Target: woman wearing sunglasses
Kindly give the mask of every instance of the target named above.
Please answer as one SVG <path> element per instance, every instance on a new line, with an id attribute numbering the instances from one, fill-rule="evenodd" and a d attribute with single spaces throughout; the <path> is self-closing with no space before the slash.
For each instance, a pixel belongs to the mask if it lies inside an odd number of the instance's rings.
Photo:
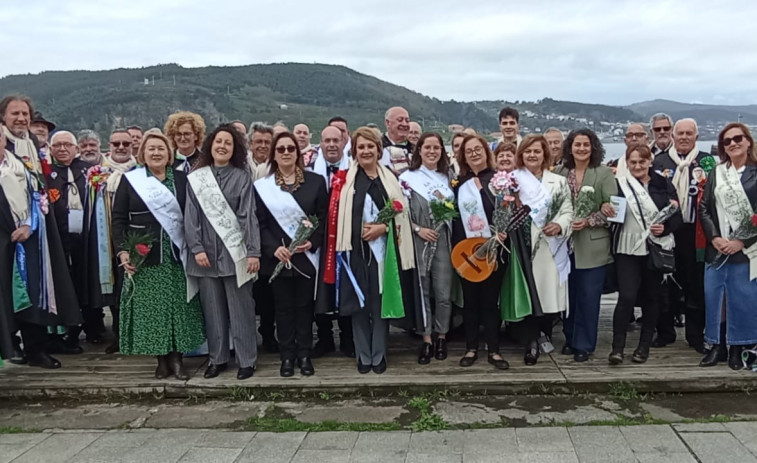
<path id="1" fill-rule="evenodd" d="M 269 157 L 269 174 L 254 183 L 261 240 L 261 278 L 268 282 L 279 262 L 287 264 L 281 272 L 271 283 L 273 295 L 281 362 L 280 373 L 282 377 L 290 377 L 294 375 L 295 358 L 302 375 L 309 376 L 315 374 L 311 358 L 311 349 L 313 341 L 312 325 L 314 316 L 315 282 L 319 273 L 319 248 L 324 239 L 324 228 L 328 207 L 328 195 L 325 183 L 320 175 L 304 170 L 302 154 L 293 135 L 288 132 L 281 132 L 274 137 Z M 290 251 L 289 246 L 298 230 L 311 215 L 318 219 L 318 225 L 307 241 Z"/>
<path id="2" fill-rule="evenodd" d="M 740 123 L 730 123 L 718 135 L 718 152 L 721 162 L 709 174 L 700 208 L 700 219 L 707 241 L 705 256 L 705 296 L 706 316 L 705 341 L 714 346 L 701 362 L 699 366 L 712 366 L 727 359 L 729 367 L 735 370 L 742 369 L 741 355 L 746 346 L 753 346 L 757 341 L 757 317 L 753 308 L 757 293 L 757 231 L 755 224 L 755 207 L 757 203 L 757 155 L 753 138 L 748 128 Z"/>

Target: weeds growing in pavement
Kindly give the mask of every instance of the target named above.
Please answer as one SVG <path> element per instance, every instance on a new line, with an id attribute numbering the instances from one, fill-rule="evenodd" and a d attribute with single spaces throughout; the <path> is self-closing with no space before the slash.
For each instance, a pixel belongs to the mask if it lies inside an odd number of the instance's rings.
<path id="1" fill-rule="evenodd" d="M 35 429 L 23 429 L 18 427 L 4 426 L 0 426 L 0 434 L 8 434 L 31 433 L 38 433 L 42 431 Z"/>
<path id="2" fill-rule="evenodd" d="M 431 401 L 426 397 L 418 396 L 411 399 L 408 404 L 409 407 L 417 409 L 420 413 L 420 417 L 409 426 L 414 431 L 437 431 L 447 429 L 449 428 L 449 424 L 440 417 L 431 412 Z"/>
<path id="3" fill-rule="evenodd" d="M 623 382 L 617 383 L 611 383 L 610 388 L 609 394 L 611 396 L 624 401 L 643 401 L 648 398 L 647 394 L 639 394 L 634 386 Z"/>

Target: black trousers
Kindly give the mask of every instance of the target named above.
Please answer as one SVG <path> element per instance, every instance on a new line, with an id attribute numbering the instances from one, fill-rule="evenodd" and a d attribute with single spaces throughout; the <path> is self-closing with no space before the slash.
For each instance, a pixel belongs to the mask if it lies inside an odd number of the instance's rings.
<path id="1" fill-rule="evenodd" d="M 542 332 L 551 340 L 554 323 L 560 316 L 559 312 L 554 314 L 544 314 L 540 316 L 530 315 L 526 317 L 521 321 L 513 324 L 514 329 L 517 334 L 518 340 L 525 345 L 529 347 L 531 343 L 537 342 Z"/>
<path id="2" fill-rule="evenodd" d="M 317 329 L 318 342 L 323 342 L 331 344 L 334 344 L 333 329 L 333 320 L 336 318 L 340 333 L 340 346 L 349 345 L 353 344 L 352 323 L 351 317 L 341 316 L 330 314 L 315 314 L 315 322 Z"/>
<path id="3" fill-rule="evenodd" d="M 704 300 L 704 263 L 696 261 L 696 224 L 684 224 L 674 233 L 676 244 L 674 250 L 676 262 L 676 270 L 674 277 L 677 283 L 670 281 L 668 285 L 667 298 L 661 310 L 657 326 L 658 338 L 667 343 L 675 342 L 676 336 L 674 324 L 674 317 L 679 314 L 684 314 L 686 318 L 686 324 L 685 333 L 688 344 L 694 346 L 701 346 L 704 341 L 705 313 Z"/>
<path id="4" fill-rule="evenodd" d="M 22 339 L 24 353 L 28 355 L 32 354 L 36 354 L 44 352 L 47 346 L 48 336 L 46 328 L 44 326 L 38 325 L 24 321 L 16 320 L 16 324 L 20 332 Z"/>
<path id="5" fill-rule="evenodd" d="M 275 314 L 281 360 L 293 360 L 297 358 L 309 357 L 313 341 L 313 332 L 312 327 L 314 316 L 314 283 L 313 278 L 309 279 L 299 275 L 291 277 L 278 276 L 270 285 L 273 292 L 275 308 Z"/>
<path id="6" fill-rule="evenodd" d="M 500 263 L 496 271 L 485 281 L 478 283 L 473 283 L 463 279 L 462 286 L 464 301 L 463 320 L 466 342 L 466 349 L 471 352 L 479 349 L 479 327 L 482 323 L 484 327 L 484 339 L 490 354 L 499 353 L 499 341 L 498 336 L 501 323 L 500 311 L 498 302 L 505 269 L 505 265 Z"/>
<path id="7" fill-rule="evenodd" d="M 648 268 L 648 256 L 634 256 L 622 254 L 617 254 L 615 258 L 618 280 L 619 295 L 613 318 L 613 348 L 622 349 L 625 345 L 625 340 L 628 328 L 628 322 L 638 300 L 641 301 L 643 321 L 640 342 L 650 342 L 657 324 L 658 320 L 663 289 L 662 284 L 662 274 Z"/>
<path id="8" fill-rule="evenodd" d="M 258 330 L 264 342 L 275 338 L 275 313 L 274 306 L 273 285 L 268 283 L 269 276 L 262 276 L 254 283 L 253 290 L 253 297 L 255 301 L 255 309 L 260 318 L 260 322 Z M 277 277 L 276 281 L 283 277 Z M 284 277 L 284 281 L 289 280 Z"/>

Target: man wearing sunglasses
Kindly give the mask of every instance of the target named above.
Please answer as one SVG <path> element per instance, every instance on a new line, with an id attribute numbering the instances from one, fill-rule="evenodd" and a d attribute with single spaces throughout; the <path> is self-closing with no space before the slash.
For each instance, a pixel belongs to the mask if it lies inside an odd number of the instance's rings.
<path id="1" fill-rule="evenodd" d="M 675 242 L 674 252 L 675 256 L 676 270 L 674 277 L 680 288 L 674 284 L 668 284 L 670 301 L 661 312 L 657 328 L 657 336 L 653 343 L 653 347 L 662 347 L 675 341 L 675 315 L 680 313 L 685 315 L 685 335 L 688 344 L 700 353 L 704 353 L 704 333 L 705 319 L 704 296 L 704 261 L 697 258 L 696 225 L 698 218 L 698 189 L 695 171 L 700 170 L 702 159 L 710 155 L 697 149 L 698 131 L 697 123 L 692 119 L 681 119 L 675 123 L 672 129 L 673 146 L 668 148 L 667 154 L 660 152 L 653 161 L 652 175 L 660 175 L 666 178 L 676 190 L 684 223 L 674 232 Z M 666 130 L 655 131 L 655 145 L 657 145 L 657 134 Z M 664 123 L 658 120 L 657 127 L 665 127 Z"/>
<path id="2" fill-rule="evenodd" d="M 132 138 L 128 131 L 124 129 L 117 129 L 111 133 L 109 144 L 110 150 L 108 156 L 112 158 L 114 162 L 121 164 L 127 162 L 132 158 Z"/>
<path id="3" fill-rule="evenodd" d="M 667 154 L 670 149 L 673 145 L 672 134 L 673 123 L 671 117 L 664 113 L 656 113 L 650 120 L 650 128 L 651 128 L 654 140 L 651 146 L 652 153 L 655 157 L 660 154 Z"/>

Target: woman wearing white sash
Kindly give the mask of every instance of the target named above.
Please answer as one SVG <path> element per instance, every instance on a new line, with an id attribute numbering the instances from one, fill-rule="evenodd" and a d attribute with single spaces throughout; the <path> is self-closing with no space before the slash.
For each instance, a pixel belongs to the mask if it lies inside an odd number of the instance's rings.
<path id="1" fill-rule="evenodd" d="M 757 312 L 753 309 L 757 296 L 757 236 L 744 239 L 732 239 L 733 233 L 740 228 L 739 223 L 753 220 L 757 204 L 757 156 L 754 140 L 748 128 L 740 123 L 730 123 L 720 133 L 718 139 L 718 151 L 721 163 L 710 173 L 699 209 L 702 227 L 707 238 L 705 280 L 706 327 L 705 340 L 713 346 L 709 354 L 701 361 L 700 366 L 712 366 L 728 358 L 728 365 L 735 370 L 743 368 L 741 356 L 744 348 L 757 343 Z"/>
<path id="2" fill-rule="evenodd" d="M 459 183 L 455 190 L 460 217 L 453 221 L 452 238 L 453 246 L 466 238 L 483 237 L 487 238 L 491 236 L 490 226 L 495 206 L 495 199 L 488 186 L 494 174 L 494 159 L 487 143 L 481 136 L 473 134 L 465 137 L 460 148 L 460 170 Z M 459 362 L 462 367 L 472 366 L 478 358 L 479 338 L 479 326 L 484 325 L 484 338 L 488 351 L 488 362 L 501 370 L 509 368 L 509 363 L 499 354 L 499 329 L 501 324 L 500 309 L 498 302 L 507 263 L 507 254 L 499 251 L 497 269 L 484 281 L 475 283 L 462 279 L 462 286 L 464 302 L 463 314 L 466 343 L 466 352 Z"/>
<path id="3" fill-rule="evenodd" d="M 198 296 L 187 302 L 187 282 L 181 256 L 184 250 L 183 209 L 185 204 L 187 179 L 185 173 L 172 169 L 173 157 L 167 138 L 158 133 L 146 133 L 140 146 L 137 161 L 146 167 L 134 169 L 123 176 L 113 203 L 112 219 L 113 239 L 121 265 L 127 274 L 131 275 L 133 292 L 122 292 L 119 332 L 120 352 L 126 355 L 156 355 L 159 360 L 155 375 L 159 380 L 172 374 L 178 379 L 185 380 L 189 377 L 182 365 L 182 352 L 190 352 L 202 344 L 205 338 L 202 312 Z M 138 269 L 132 265 L 123 244 L 128 232 L 152 234 L 153 243 L 144 263 Z"/>
<path id="4" fill-rule="evenodd" d="M 395 245 L 398 250 L 397 269 L 401 279 L 403 270 L 409 270 L 415 266 L 412 233 L 406 201 L 399 183 L 390 170 L 379 163 L 382 150 L 380 137 L 374 130 L 367 127 L 360 127 L 353 133 L 352 156 L 355 161 L 348 171 L 345 184 L 341 191 L 339 211 L 336 249 L 343 259 L 339 278 L 340 315 L 351 315 L 358 373 L 365 374 L 371 371 L 377 374 L 385 373 L 389 320 L 382 317 L 382 300 L 388 297 L 402 297 L 398 281 L 384 281 L 382 271 L 386 262 L 389 226 L 372 220 L 388 201 L 399 201 L 403 203 L 403 212 L 395 216 Z"/>
<path id="5" fill-rule="evenodd" d="M 420 136 L 407 171 L 400 175 L 400 181 L 405 183 L 411 188 L 410 207 L 411 222 L 414 234 L 414 245 L 418 272 L 420 276 L 423 295 L 425 315 L 424 319 L 423 344 L 418 360 L 419 364 L 428 364 L 432 357 L 442 361 L 447 358 L 447 350 L 446 335 L 449 330 L 451 311 L 451 291 L 453 271 L 450 259 L 450 223 L 445 224 L 437 231 L 431 214 L 430 201 L 454 201 L 454 194 L 449 185 L 449 171 L 448 158 L 442 138 L 436 133 L 425 133 Z M 437 334 L 436 344 L 432 345 L 432 332 Z M 434 311 L 431 304 L 432 295 L 435 302 Z M 436 247 L 431 254 L 434 242 Z"/>
<path id="6" fill-rule="evenodd" d="M 242 381 L 253 375 L 257 359 L 255 304 L 253 298 L 253 276 L 260 268 L 260 234 L 256 216 L 253 189 L 246 163 L 246 152 L 244 140 L 231 125 L 222 125 L 207 137 L 192 172 L 188 176 L 189 185 L 185 215 L 185 231 L 187 246 L 191 255 L 187 265 L 187 274 L 198 279 L 207 336 L 210 361 L 203 377 L 212 379 L 225 370 L 230 359 L 229 336 L 230 331 L 239 370 L 236 377 Z"/>
<path id="7" fill-rule="evenodd" d="M 324 229 L 328 207 L 326 184 L 320 175 L 304 170 L 302 154 L 293 135 L 284 131 L 274 137 L 269 158 L 269 174 L 255 182 L 256 203 L 262 247 L 261 260 L 261 279 L 268 280 L 279 262 L 289 263 L 271 283 L 281 361 L 280 374 L 283 378 L 294 376 L 295 359 L 302 375 L 309 376 L 314 374 L 314 368 L 311 358 L 315 301 L 315 283 L 319 273 L 319 249 L 324 240 Z M 320 224 L 305 243 L 299 246 L 291 254 L 288 248 L 294 237 L 297 229 L 308 216 L 316 216 Z"/>
<path id="8" fill-rule="evenodd" d="M 511 237 L 515 242 L 512 247 L 513 252 L 521 252 L 522 262 L 531 262 L 523 266 L 525 276 L 533 278 L 535 290 L 531 292 L 531 314 L 515 326 L 526 346 L 523 362 L 527 365 L 535 365 L 540 355 L 538 341 L 541 332 L 551 341 L 554 322 L 568 307 L 568 276 L 570 272 L 570 265 L 567 240 L 571 233 L 571 225 L 573 218 L 573 210 L 567 180 L 563 177 L 549 171 L 551 161 L 548 142 L 542 135 L 532 135 L 525 136 L 518 146 L 515 162 L 519 170 L 515 172 L 521 185 L 520 199 L 534 211 L 551 209 L 550 203 L 560 195 L 562 196 L 557 212 L 550 222 L 546 224 L 547 212 L 532 215 L 527 222 L 523 235 L 526 241 L 523 246 L 516 246 L 520 234 L 512 232 Z M 528 178 L 535 184 L 535 188 L 529 189 L 525 186 Z M 535 190 L 535 194 L 526 195 L 527 190 Z M 522 257 L 522 249 L 528 254 Z"/>
<path id="9" fill-rule="evenodd" d="M 668 250 L 675 244 L 672 233 L 682 224 L 682 217 L 679 211 L 663 224 L 650 225 L 655 215 L 672 201 L 678 200 L 675 190 L 661 175 L 649 175 L 653 157 L 649 147 L 642 144 L 628 146 L 625 156 L 626 175 L 618 178 L 619 196 L 626 198 L 627 204 L 624 222 L 614 227 L 614 247 L 619 295 L 613 318 L 613 333 L 612 350 L 609 356 L 610 365 L 623 363 L 627 329 L 637 301 L 642 301 L 643 321 L 638 346 L 633 353 L 632 362 L 643 363 L 648 359 L 650 347 L 662 305 L 663 273 L 650 268 L 647 237 Z"/>

